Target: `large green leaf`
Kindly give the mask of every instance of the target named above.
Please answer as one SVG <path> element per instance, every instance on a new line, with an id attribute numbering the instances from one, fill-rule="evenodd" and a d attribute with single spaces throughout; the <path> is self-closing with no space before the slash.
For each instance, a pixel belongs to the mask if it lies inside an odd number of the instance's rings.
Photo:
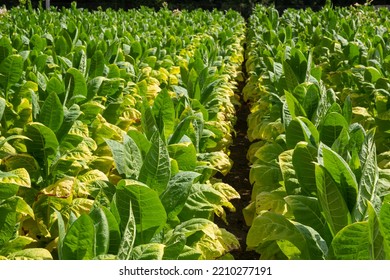
<path id="1" fill-rule="evenodd" d="M 176 127 L 174 132 L 169 139 L 169 142 L 167 143 L 172 144 L 179 143 L 185 134 L 187 133 L 191 123 L 198 118 L 194 115 L 191 115 L 186 117 L 182 120 L 180 122 Z"/>
<path id="2" fill-rule="evenodd" d="M 71 41 L 70 43 L 68 39 L 69 35 L 65 32 L 60 32 L 59 37 L 58 35 L 55 39 L 55 52 L 58 57 L 64 57 L 69 53 L 71 45 Z M 60 35 L 62 34 L 63 36 Z M 67 34 L 68 36 L 66 36 Z"/>
<path id="3" fill-rule="evenodd" d="M 307 88 L 305 97 L 304 97 L 302 105 L 306 113 L 308 119 L 312 120 L 312 118 L 316 111 L 319 105 L 320 95 L 319 89 L 317 85 L 315 84 L 310 84 Z"/>
<path id="4" fill-rule="evenodd" d="M 292 115 L 290 111 L 290 109 L 287 102 L 284 102 L 283 104 L 282 111 L 282 115 L 281 115 L 283 123 L 284 129 L 286 130 L 290 123 L 292 119 Z M 250 133 L 249 134 L 250 128 L 251 126 L 249 122 L 248 123 L 249 128 L 248 132 L 249 140 L 252 141 Z M 248 118 L 248 121 L 250 120 L 250 116 L 254 114 L 250 114 Z M 257 125 L 256 121 L 255 120 L 254 125 Z M 260 110 L 258 111 L 261 115 L 262 114 Z"/>
<path id="5" fill-rule="evenodd" d="M 132 260 L 162 260 L 164 253 L 164 249 L 165 245 L 156 243 L 151 243 L 147 244 L 144 244 L 134 247 L 131 257 Z"/>
<path id="6" fill-rule="evenodd" d="M 205 233 L 208 232 L 208 229 L 213 227 L 213 222 L 209 220 L 201 218 L 193 218 L 188 220 L 184 221 L 175 227 L 174 232 L 176 234 L 182 234 L 186 237 L 187 237 L 191 236 L 200 231 Z"/>
<path id="7" fill-rule="evenodd" d="M 195 170 L 197 163 L 197 156 L 196 149 L 192 142 L 188 141 L 186 142 L 181 142 L 176 144 L 172 144 L 168 145 L 168 151 L 171 158 L 175 160 L 178 164 L 179 170 L 186 171 L 191 171 Z"/>
<path id="8" fill-rule="evenodd" d="M 93 55 L 91 59 L 89 70 L 89 79 L 91 79 L 99 76 L 103 76 L 104 67 L 104 63 L 105 61 L 103 52 L 101 50 L 97 50 Z"/>
<path id="9" fill-rule="evenodd" d="M 123 136 L 123 144 L 118 142 L 114 140 L 106 139 L 106 142 L 110 148 L 114 159 L 116 168 L 119 174 L 123 175 L 127 178 L 137 179 L 139 175 L 141 168 L 143 162 L 141 153 L 137 145 L 132 138 L 125 134 Z"/>
<path id="10" fill-rule="evenodd" d="M 102 78 L 102 83 L 101 83 L 98 91 L 98 95 L 101 96 L 112 96 L 116 94 L 120 91 L 120 88 L 124 81 L 123 79 L 119 78 L 110 78 L 112 79 L 106 78 Z"/>
<path id="11" fill-rule="evenodd" d="M 17 223 L 17 213 L 16 211 L 18 200 L 13 197 L 6 200 L 4 200 L 0 201 L 0 248 L 8 241 L 10 240 L 13 235 L 16 223 Z"/>
<path id="12" fill-rule="evenodd" d="M 0 200 L 6 199 L 11 197 L 17 194 L 19 187 L 25 187 L 30 188 L 31 184 L 29 174 L 26 169 L 22 168 L 18 168 L 7 172 L 0 171 Z"/>
<path id="13" fill-rule="evenodd" d="M 62 259 L 62 251 L 63 243 L 66 233 L 66 229 L 64 220 L 60 212 L 55 209 L 54 208 L 55 215 L 56 213 L 58 228 L 58 242 L 57 246 L 58 252 L 58 257 L 61 261 Z"/>
<path id="14" fill-rule="evenodd" d="M 52 130 L 46 126 L 40 123 L 33 122 L 26 126 L 26 131 L 25 135 L 33 141 L 27 141 L 26 144 L 29 153 L 34 156 L 41 165 L 48 175 L 50 165 L 57 155 L 59 144 L 57 140 L 56 136 Z"/>
<path id="15" fill-rule="evenodd" d="M 83 113 L 84 112 L 81 112 L 80 108 L 77 104 L 73 104 L 69 109 L 65 107 L 64 108 L 64 116 L 63 121 L 61 126 L 58 130 L 56 134 L 57 134 L 58 141 L 61 142 L 68 134 L 72 127 L 76 121 Z"/>
<path id="16" fill-rule="evenodd" d="M 232 161 L 226 153 L 222 151 L 216 151 L 218 152 L 202 153 L 198 153 L 197 156 L 198 161 L 203 162 L 205 162 L 212 168 L 219 171 L 222 175 L 227 175 L 230 170 L 232 166 Z"/>
<path id="17" fill-rule="evenodd" d="M 277 191 L 274 191 L 270 192 L 263 192 L 259 193 L 256 197 L 255 204 L 255 212 L 256 216 L 259 215 L 264 212 L 271 211 L 276 213 L 283 214 L 287 211 L 286 207 L 286 203 L 284 199 L 283 200 L 285 193 L 283 192 Z"/>
<path id="18" fill-rule="evenodd" d="M 110 233 L 109 228 L 108 220 L 104 212 L 101 208 L 94 208 L 89 215 L 92 219 L 94 224 L 95 230 L 95 256 L 107 254 L 109 247 L 110 238 L 109 233 Z"/>
<path id="19" fill-rule="evenodd" d="M 201 174 L 193 172 L 187 171 L 185 172 L 178 172 L 175 176 L 171 178 L 166 189 L 160 196 L 161 201 L 164 207 L 169 219 L 174 219 L 180 212 L 184 206 L 190 192 L 194 180 Z"/>
<path id="20" fill-rule="evenodd" d="M 7 104 L 5 99 L 2 97 L 0 97 L 0 121 L 2 120 Z"/>
<path id="21" fill-rule="evenodd" d="M 354 65 L 358 59 L 360 55 L 360 52 L 359 47 L 356 42 L 349 42 L 347 46 L 345 47 L 343 52 L 344 54 L 348 59 L 349 62 L 350 60 L 351 65 Z"/>
<path id="22" fill-rule="evenodd" d="M 285 197 L 285 201 L 292 210 L 295 220 L 305 225 L 309 226 L 318 232 L 322 237 L 326 241 L 330 244 L 332 237 L 327 223 L 324 217 L 321 212 L 320 204 L 317 198 L 300 195 L 290 195 Z"/>
<path id="23" fill-rule="evenodd" d="M 384 248 L 387 260 L 388 259 L 390 258 L 390 204 L 387 202 L 382 205 L 381 210 L 379 214 L 379 223 L 380 231 L 383 237 Z"/>
<path id="24" fill-rule="evenodd" d="M 103 82 L 106 78 L 102 76 L 97 76 L 97 77 L 90 79 L 87 84 L 87 100 L 90 100 L 97 96 Z M 95 109 L 100 109 L 96 106 L 105 107 L 100 103 L 96 103 L 95 101 L 91 101 L 91 103 L 85 103 L 81 106 L 83 109 L 83 111 L 88 110 L 95 111 Z"/>
<path id="25" fill-rule="evenodd" d="M 61 126 L 63 122 L 64 114 L 64 110 L 59 98 L 58 97 L 56 93 L 52 92 L 51 92 L 42 105 L 38 120 L 43 124 L 50 128 L 52 131 L 57 132 Z"/>
<path id="26" fill-rule="evenodd" d="M 364 77 L 367 82 L 374 83 L 383 76 L 377 69 L 371 66 L 367 66 L 369 67 L 366 67 L 364 73 Z"/>
<path id="27" fill-rule="evenodd" d="M 307 142 L 316 147 L 319 142 L 319 135 L 317 130 L 313 123 L 311 123 L 308 119 L 303 117 L 298 118 L 294 118 L 289 124 L 286 131 L 286 138 L 287 148 L 292 149 L 300 142 L 303 141 Z"/>
<path id="28" fill-rule="evenodd" d="M 139 182 L 131 180 L 122 180 L 117 184 L 116 200 L 117 208 L 120 215 L 121 223 L 121 231 L 124 232 L 130 217 L 129 208 L 131 203 L 136 224 L 136 238 L 135 245 L 148 243 L 154 235 L 156 233 L 166 224 L 167 216 L 164 207 L 161 202 L 156 191 Z"/>
<path id="29" fill-rule="evenodd" d="M 7 242 L 1 247 L 0 252 L 0 256 L 7 256 L 12 253 L 22 250 L 27 246 L 35 242 L 36 242 L 33 238 L 25 236 L 17 236 L 16 238 L 12 238 L 11 240 Z"/>
<path id="30" fill-rule="evenodd" d="M 108 223 L 109 229 L 109 239 L 110 237 L 108 253 L 111 254 L 117 254 L 120 246 L 121 240 L 121 235 L 120 228 L 118 222 L 113 214 L 108 208 L 104 207 L 101 208 L 104 212 Z"/>
<path id="31" fill-rule="evenodd" d="M 82 114 L 80 119 L 85 123 L 88 124 L 92 123 L 99 114 L 103 114 L 102 113 L 105 108 L 105 106 L 99 102 L 94 101 L 90 101 L 85 103 L 80 106 L 80 110 L 81 110 L 83 114 Z"/>
<path id="32" fill-rule="evenodd" d="M 193 247 L 198 252 L 189 252 L 188 259 L 195 259 L 199 258 L 198 254 L 201 253 L 201 258 L 208 259 L 218 258 L 225 254 L 231 250 L 238 249 L 239 245 L 237 239 L 230 233 L 225 230 L 220 228 L 210 220 L 201 218 L 190 218 L 190 219 L 181 223 L 175 227 L 173 234 L 181 234 L 187 237 L 187 243 Z M 187 253 L 188 248 L 185 246 L 178 259 L 182 259 Z"/>
<path id="33" fill-rule="evenodd" d="M 129 260 L 131 256 L 133 249 L 134 244 L 136 237 L 136 223 L 132 208 L 132 205 L 130 201 L 129 208 L 129 218 L 126 225 L 120 245 L 118 252 L 118 258 L 122 260 Z"/>
<path id="34" fill-rule="evenodd" d="M 152 109 L 160 135 L 163 135 L 166 140 L 173 133 L 175 124 L 175 111 L 174 104 L 167 90 L 164 90 L 159 93 L 154 101 Z"/>
<path id="35" fill-rule="evenodd" d="M 344 102 L 343 109 L 343 116 L 347 123 L 348 124 L 350 124 L 352 119 L 352 104 L 350 96 L 347 96 L 347 97 Z"/>
<path id="36" fill-rule="evenodd" d="M 336 183 L 325 168 L 319 165 L 315 165 L 315 170 L 317 189 L 318 199 L 320 203 L 322 211 L 332 233 L 334 237 L 334 235 L 346 226 L 351 223 L 351 216 L 346 203 Z"/>
<path id="37" fill-rule="evenodd" d="M 7 143 L 12 140 L 17 139 L 23 140 L 27 140 L 31 141 L 32 140 L 27 137 L 22 135 L 14 134 L 16 135 L 12 135 L 5 138 L 1 140 L 0 141 L 0 148 L 1 148 Z"/>
<path id="38" fill-rule="evenodd" d="M 64 81 L 60 81 L 56 76 L 54 76 L 50 78 L 50 79 L 47 83 L 46 90 L 49 95 L 53 93 L 57 95 L 60 95 L 64 93 L 65 92 L 65 88 Z"/>
<path id="39" fill-rule="evenodd" d="M 127 133 L 127 135 L 129 135 L 137 145 L 141 153 L 143 158 L 145 157 L 151 146 L 151 144 L 148 140 L 145 134 L 144 134 L 137 130 L 129 130 Z"/>
<path id="40" fill-rule="evenodd" d="M 280 182 L 282 179 L 282 174 L 281 170 L 277 163 L 269 164 L 256 163 L 251 167 L 249 177 L 250 183 L 258 187 L 257 191 L 261 192 L 262 191 L 269 191 L 274 190 L 280 187 Z M 257 193 L 253 193 L 252 195 L 257 195 Z M 281 156 L 285 153 L 283 153 L 279 156 Z"/>
<path id="41" fill-rule="evenodd" d="M 301 116 L 306 117 L 306 113 L 302 105 L 294 96 L 294 95 L 287 91 L 285 91 L 286 102 L 288 107 L 289 114 L 290 114 L 292 118 L 295 118 Z"/>
<path id="42" fill-rule="evenodd" d="M 373 131 L 370 131 L 366 136 L 360 155 L 361 169 L 361 179 L 360 179 L 356 206 L 353 212 L 353 216 L 355 221 L 361 221 L 365 218 L 368 206 L 368 202 L 374 203 L 374 198 L 377 194 L 376 193 L 376 187 L 379 177 L 379 173 L 377 164 L 376 149 Z"/>
<path id="43" fill-rule="evenodd" d="M 387 233 L 388 233 L 382 225 L 385 224 L 380 220 L 385 217 L 386 207 L 382 213 L 379 219 L 373 207 L 368 203 L 368 221 L 360 222 L 356 222 L 353 224 L 349 225 L 340 231 L 335 237 L 332 243 L 332 245 L 335 257 L 339 259 L 370 259 L 374 260 L 381 259 L 385 259 L 388 255 L 387 240 Z"/>
<path id="44" fill-rule="evenodd" d="M 183 252 L 186 242 L 186 237 L 182 234 L 174 234 L 163 244 L 165 244 L 163 260 L 174 260 L 178 259 L 180 254 Z"/>
<path id="45" fill-rule="evenodd" d="M 307 231 L 311 232 L 315 235 L 314 230 L 307 228 L 304 230 L 302 229 L 303 225 L 297 223 L 296 225 L 292 223 L 282 215 L 270 212 L 267 212 L 255 218 L 247 236 L 247 244 L 249 248 L 255 248 L 266 242 L 273 241 L 287 241 L 294 245 L 299 250 L 293 250 L 295 249 L 285 247 L 284 253 L 287 257 L 303 259 L 324 259 L 326 252 L 324 252 L 324 242 L 316 232 L 316 236 L 308 235 Z"/>
<path id="46" fill-rule="evenodd" d="M 384 235 L 381 231 L 380 224 L 380 219 L 376 211 L 370 203 L 368 203 L 368 207 L 367 214 L 368 218 L 369 234 L 370 247 L 369 248 L 371 259 L 379 260 L 380 259 L 386 259 L 385 242 Z"/>
<path id="47" fill-rule="evenodd" d="M 342 157 L 344 158 L 348 158 L 348 149 L 350 138 L 348 131 L 345 129 L 343 129 L 336 140 L 333 143 L 331 148 L 334 151 Z M 353 167 L 350 163 L 351 170 L 352 169 L 354 172 Z M 352 153 L 355 153 L 355 150 L 354 152 L 352 148 Z"/>
<path id="48" fill-rule="evenodd" d="M 143 130 L 148 139 L 152 139 L 151 138 L 156 132 L 158 130 L 156 121 L 151 108 L 149 104 L 145 98 L 143 102 L 141 118 L 141 122 Z"/>
<path id="49" fill-rule="evenodd" d="M 78 68 L 83 75 L 86 76 L 87 72 L 88 63 L 87 62 L 87 55 L 84 49 L 79 49 L 81 50 L 75 51 L 75 53 L 73 63 L 74 66 Z M 77 42 L 77 38 L 75 38 L 73 42 L 73 44 L 76 44 L 75 39 Z"/>
<path id="50" fill-rule="evenodd" d="M 52 226 L 56 221 L 56 215 L 55 210 L 60 211 L 65 208 L 70 206 L 72 197 L 58 197 L 52 194 L 51 195 L 43 194 L 35 198 L 36 201 L 34 202 L 33 207 L 36 222 L 37 222 L 39 234 L 46 236 L 49 235 L 48 228 Z M 73 215 L 74 213 L 69 214 L 67 213 L 61 213 L 68 218 Z M 67 189 L 63 193 L 70 194 L 71 189 Z M 59 185 L 56 189 L 60 191 L 64 186 Z"/>
<path id="51" fill-rule="evenodd" d="M 63 105 L 67 105 L 69 101 L 71 105 L 80 101 L 84 100 L 87 96 L 87 86 L 85 78 L 81 72 L 78 69 L 74 68 L 70 68 L 67 72 L 65 77 L 66 93 L 66 97 Z"/>
<path id="52" fill-rule="evenodd" d="M 52 260 L 53 258 L 51 254 L 47 249 L 41 248 L 26 248 L 28 249 L 21 250 L 11 254 L 8 257 L 8 259 L 13 260 Z"/>
<path id="53" fill-rule="evenodd" d="M 167 186 L 170 179 L 171 173 L 170 161 L 169 154 L 167 148 L 165 144 L 160 137 L 158 133 L 155 133 L 151 138 L 150 143 L 151 141 L 152 145 L 144 160 L 140 171 L 138 180 L 139 180 L 158 192 L 160 194 L 165 190 Z"/>
<path id="54" fill-rule="evenodd" d="M 201 184 L 197 183 L 197 184 L 192 185 L 188 198 L 182 211 L 180 212 L 179 217 L 182 220 L 188 220 L 194 217 L 201 218 L 212 219 L 214 213 L 226 222 L 226 214 L 224 208 L 225 207 L 233 211 L 236 209 L 233 206 L 229 201 L 229 199 L 226 195 L 226 191 L 229 191 L 230 186 L 226 184 L 219 187 L 218 188 L 218 184 L 213 185 L 207 184 Z M 234 197 L 237 198 L 238 194 Z"/>
<path id="55" fill-rule="evenodd" d="M 330 112 L 332 113 L 327 114 L 323 121 L 321 125 L 320 134 L 320 138 L 323 143 L 329 146 L 333 146 L 332 145 L 336 140 L 339 136 L 342 130 L 344 129 L 348 129 L 348 124 L 344 116 L 339 113 L 335 112 Z"/>
<path id="56" fill-rule="evenodd" d="M 256 151 L 254 156 L 258 159 L 266 163 L 271 163 L 278 159 L 279 155 L 284 151 L 283 147 L 277 143 L 268 143 L 262 146 Z"/>
<path id="57" fill-rule="evenodd" d="M 130 50 L 130 55 L 135 59 L 133 60 L 137 60 L 141 58 L 143 50 L 142 49 L 142 45 L 137 41 L 133 41 L 135 42 L 132 42 Z"/>
<path id="58" fill-rule="evenodd" d="M 199 76 L 197 72 L 194 68 L 190 68 L 192 69 L 189 71 L 188 79 L 186 84 L 188 92 L 189 97 L 193 99 L 197 99 L 200 100 L 200 88 L 198 80 L 199 80 L 198 78 Z"/>
<path id="59" fill-rule="evenodd" d="M 295 226 L 305 238 L 306 242 L 306 245 L 309 251 L 310 258 L 313 259 L 325 259 L 328 255 L 328 245 L 319 233 L 309 226 L 295 222 L 293 223 Z"/>
<path id="60" fill-rule="evenodd" d="M 287 260 L 288 258 L 283 252 L 280 247 L 282 241 L 268 241 L 257 247 L 256 252 L 260 254 L 261 253 L 260 257 L 258 258 L 261 260 Z M 291 244 L 290 242 L 286 241 L 283 243 L 287 243 Z M 291 246 L 296 248 L 294 249 L 298 249 L 293 245 Z"/>
<path id="61" fill-rule="evenodd" d="M 11 43 L 10 39 L 6 36 L 2 36 L 0 39 L 0 63 L 7 57 L 12 54 L 13 48 L 11 44 Z"/>
<path id="62" fill-rule="evenodd" d="M 296 171 L 293 165 L 292 158 L 294 150 L 289 150 L 285 151 L 279 155 L 279 162 L 278 160 L 280 170 L 282 174 L 284 186 L 287 194 L 298 194 L 302 192 L 299 182 L 296 175 Z M 261 173 L 260 172 L 259 177 Z M 252 168 L 251 171 L 252 173 Z"/>
<path id="63" fill-rule="evenodd" d="M 352 209 L 355 207 L 358 190 L 358 185 L 354 174 L 351 169 L 343 158 L 331 149 L 325 145 L 321 143 L 318 152 L 318 160 L 319 164 L 325 168 L 336 184 L 340 192 L 347 204 L 349 210 L 352 212 Z"/>
<path id="64" fill-rule="evenodd" d="M 187 201 L 185 203 L 184 207 L 179 216 L 180 220 L 188 220 L 193 217 L 200 218 L 211 219 L 215 211 L 219 215 L 224 213 L 222 207 L 224 204 L 224 199 L 222 195 L 211 186 L 207 184 L 200 184 L 198 183 L 191 186 Z"/>
<path id="65" fill-rule="evenodd" d="M 218 228 L 218 226 L 214 224 L 210 224 L 208 231 L 202 237 L 194 246 L 198 251 L 202 253 L 202 259 L 208 260 L 213 259 L 230 259 L 231 257 L 227 253 L 233 250 L 236 250 L 240 248 L 239 242 L 235 236 L 226 230 L 222 228 Z"/>
<path id="66" fill-rule="evenodd" d="M 22 75 L 23 71 L 23 60 L 22 56 L 15 54 L 6 57 L 0 64 L 0 84 L 3 88 L 6 93 L 12 86 L 13 86 L 18 82 Z"/>
<path id="67" fill-rule="evenodd" d="M 201 256 L 201 253 L 196 249 L 187 245 L 185 245 L 183 249 L 178 258 L 178 260 L 200 260 Z"/>
<path id="68" fill-rule="evenodd" d="M 62 249 L 62 256 L 64 260 L 76 260 L 93 259 L 95 256 L 95 232 L 94 223 L 92 219 L 86 214 L 82 214 L 70 227 L 64 239 Z"/>
<path id="69" fill-rule="evenodd" d="M 310 145 L 306 142 L 299 142 L 296 146 L 293 153 L 292 160 L 293 165 L 296 173 L 297 178 L 304 193 L 309 194 L 315 194 L 316 192 L 315 167 L 315 162 L 317 162 L 317 149 Z"/>
<path id="70" fill-rule="evenodd" d="M 288 90 L 291 91 L 293 91 L 295 87 L 299 85 L 298 79 L 294 72 L 294 71 L 291 66 L 287 61 L 283 61 L 283 69 L 285 76 L 286 81 Z"/>
<path id="71" fill-rule="evenodd" d="M 308 71 L 308 63 L 307 59 L 300 49 L 298 48 L 292 48 L 291 51 L 290 58 L 288 62 L 292 69 L 299 83 L 303 83 L 306 80 Z"/>
<path id="72" fill-rule="evenodd" d="M 333 253 L 334 253 L 336 259 L 351 260 L 367 260 L 371 259 L 369 248 L 370 248 L 369 235 L 369 231 L 368 220 L 363 222 L 357 222 L 347 226 L 340 231 L 334 238 L 332 242 Z"/>

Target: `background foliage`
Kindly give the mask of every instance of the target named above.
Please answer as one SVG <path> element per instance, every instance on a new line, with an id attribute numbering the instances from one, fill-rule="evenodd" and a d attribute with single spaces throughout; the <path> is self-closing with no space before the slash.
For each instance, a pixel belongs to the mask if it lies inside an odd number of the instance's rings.
<path id="1" fill-rule="evenodd" d="M 210 0 L 202 1 L 190 0 L 186 1 L 174 0 L 138 0 L 134 1 L 128 0 L 78 0 L 77 3 L 78 7 L 93 9 L 100 7 L 105 8 L 123 9 L 136 8 L 142 6 L 147 6 L 155 8 L 161 7 L 163 2 L 167 2 L 170 9 L 193 9 L 197 8 L 208 9 L 228 9 L 230 8 L 241 12 L 245 16 L 249 16 L 250 13 L 255 4 L 273 5 L 280 11 L 290 7 L 295 8 L 303 8 L 310 7 L 314 9 L 318 9 L 325 5 L 326 0 L 242 0 Z M 336 6 L 348 6 L 357 3 L 364 4 L 367 0 L 333 0 L 332 3 Z M 74 0 L 50 0 L 51 5 L 61 7 L 69 7 Z M 8 7 L 19 5 L 20 2 L 28 2 L 28 0 L 4 0 L 3 3 Z M 388 0 L 375 0 L 371 2 L 374 5 L 384 5 L 388 4 Z M 40 2 L 44 3 L 44 0 L 31 0 L 31 2 L 34 7 L 38 6 Z"/>

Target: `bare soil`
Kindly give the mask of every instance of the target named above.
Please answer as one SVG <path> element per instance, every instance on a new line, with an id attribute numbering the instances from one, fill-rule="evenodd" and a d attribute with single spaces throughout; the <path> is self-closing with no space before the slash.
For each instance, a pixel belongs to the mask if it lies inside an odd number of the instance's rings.
<path id="1" fill-rule="evenodd" d="M 247 118 L 249 111 L 247 104 L 243 103 L 240 108 L 237 108 L 237 121 L 235 126 L 236 134 L 233 140 L 233 144 L 230 148 L 231 153 L 230 156 L 234 163 L 229 173 L 225 176 L 221 177 L 224 182 L 234 187 L 239 193 L 241 197 L 240 199 L 234 200 L 232 202 L 236 209 L 236 211 L 227 213 L 228 226 L 221 220 L 217 218 L 215 222 L 221 227 L 225 228 L 236 236 L 240 243 L 241 248 L 232 252 L 231 253 L 236 260 L 254 260 L 259 259 L 259 255 L 255 251 L 246 251 L 246 238 L 249 228 L 245 223 L 242 211 L 245 207 L 249 205 L 251 198 L 251 193 L 252 187 L 249 181 L 249 172 L 250 168 L 246 156 L 250 143 L 247 137 Z"/>

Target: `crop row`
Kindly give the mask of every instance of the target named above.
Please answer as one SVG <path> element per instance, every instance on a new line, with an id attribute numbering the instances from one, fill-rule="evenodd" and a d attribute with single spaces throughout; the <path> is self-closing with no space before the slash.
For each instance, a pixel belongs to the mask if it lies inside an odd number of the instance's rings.
<path id="1" fill-rule="evenodd" d="M 250 103 L 251 113 L 248 119 L 248 138 L 253 142 L 248 153 L 248 158 L 251 163 L 250 180 L 253 185 L 252 201 L 244 211 L 245 220 L 250 227 L 247 238 L 248 248 L 257 251 L 262 259 L 386 259 L 390 257 L 390 205 L 389 201 L 390 179 L 390 78 L 390 62 L 389 11 L 385 9 L 377 10 L 368 6 L 341 8 L 326 7 L 317 13 L 310 10 L 286 10 L 281 17 L 275 9 L 258 6 L 250 19 L 248 29 L 247 69 L 250 75 L 244 91 L 244 98 Z"/>
<path id="2" fill-rule="evenodd" d="M 212 222 L 215 214 L 225 220 L 225 209 L 234 210 L 230 200 L 240 196 L 233 188 L 214 177 L 216 173 L 226 174 L 230 170 L 232 163 L 228 156 L 235 119 L 236 85 L 243 59 L 244 21 L 237 12 L 173 11 L 164 8 L 157 12 L 146 8 L 127 11 L 108 10 L 91 12 L 76 8 L 75 4 L 69 9 L 43 11 L 14 8 L 1 15 L 0 40 L 0 156 L 1 160 L 0 183 L 0 257 L 6 259 L 213 259 L 224 257 L 239 245 L 235 236 Z"/>

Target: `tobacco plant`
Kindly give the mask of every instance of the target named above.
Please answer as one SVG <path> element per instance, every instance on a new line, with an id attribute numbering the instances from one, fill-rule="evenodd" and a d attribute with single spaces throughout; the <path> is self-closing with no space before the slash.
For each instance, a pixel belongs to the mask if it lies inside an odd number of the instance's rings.
<path id="1" fill-rule="evenodd" d="M 334 9 L 328 6 L 316 13 L 310 10 L 298 11 L 288 10 L 281 17 L 274 9 L 257 6 L 251 19 L 247 55 L 247 69 L 252 73 L 244 90 L 244 98 L 250 102 L 252 112 L 248 119 L 248 136 L 250 140 L 261 140 L 251 145 L 247 158 L 253 163 L 249 177 L 253 185 L 251 204 L 243 212 L 250 229 L 247 238 L 248 249 L 256 250 L 262 259 L 383 259 L 389 258 L 386 224 L 387 218 L 389 178 L 385 159 L 388 132 L 382 121 L 389 109 L 387 98 L 386 78 L 382 77 L 380 60 L 383 55 L 376 40 L 384 42 L 383 33 L 377 34 L 374 40 L 367 39 L 373 31 L 372 24 L 379 24 L 378 32 L 385 28 L 387 13 L 381 9 L 381 16 L 375 23 L 361 22 L 360 18 L 368 18 L 374 11 L 368 7 Z"/>
<path id="2" fill-rule="evenodd" d="M 228 156 L 234 124 L 236 80 L 239 76 L 242 59 L 244 21 L 236 12 L 170 11 L 166 8 L 156 11 L 145 8 L 127 11 L 100 10 L 91 12 L 73 6 L 69 9 L 33 10 L 27 11 L 20 7 L 9 10 L 0 29 L 0 116 L 1 123 L 0 254 L 3 258 L 16 259 L 214 259 L 229 256 L 228 252 L 239 247 L 236 237 L 213 222 L 215 214 L 226 220 L 225 209 L 235 210 L 230 200 L 240 197 L 235 190 L 214 177 L 216 173 L 226 174 L 233 164 Z"/>

